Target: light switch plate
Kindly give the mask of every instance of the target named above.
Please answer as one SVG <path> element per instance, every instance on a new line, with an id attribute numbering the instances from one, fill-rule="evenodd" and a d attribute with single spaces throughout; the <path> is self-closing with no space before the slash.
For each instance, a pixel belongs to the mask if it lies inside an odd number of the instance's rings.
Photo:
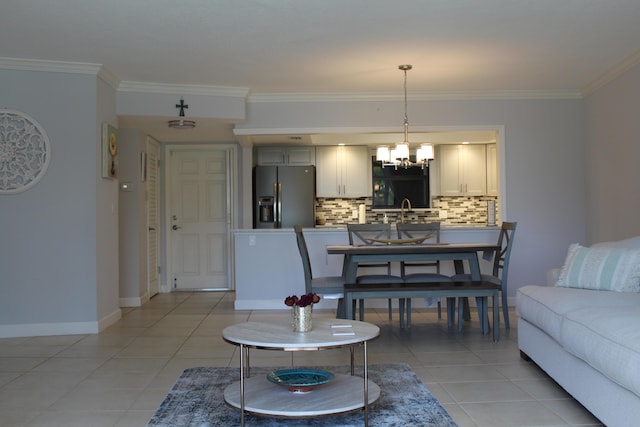
<path id="1" fill-rule="evenodd" d="M 448 215 L 446 210 L 439 210 L 439 217 L 440 219 L 444 219 L 448 218 Z"/>

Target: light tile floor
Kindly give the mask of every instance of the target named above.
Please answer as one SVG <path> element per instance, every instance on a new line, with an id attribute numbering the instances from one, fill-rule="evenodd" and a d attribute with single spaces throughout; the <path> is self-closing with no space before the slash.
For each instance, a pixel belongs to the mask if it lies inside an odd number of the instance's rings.
<path id="1" fill-rule="evenodd" d="M 288 311 L 234 311 L 232 292 L 191 293 L 159 294 L 141 308 L 124 309 L 122 319 L 100 334 L 0 339 L 0 426 L 129 427 L 144 426 L 183 370 L 195 366 L 238 366 L 237 348 L 221 340 L 221 331 L 228 325 L 249 320 L 260 321 L 288 318 Z M 480 335 L 477 318 L 465 323 L 462 334 L 448 329 L 446 319 L 438 320 L 434 309 L 413 309 L 412 329 L 400 330 L 396 312 L 393 322 L 389 322 L 386 309 L 368 309 L 365 320 L 381 326 L 381 337 L 369 345 L 370 363 L 407 362 L 461 427 L 554 426 L 601 426 L 596 419 L 534 365 L 520 359 L 517 344 L 516 315 L 511 313 L 512 329 L 508 332 L 502 330 L 500 343 L 493 343 L 490 337 Z M 251 355 L 253 365 L 267 366 L 344 364 L 348 354 L 341 349 L 320 352 L 290 353 L 254 350 Z M 314 316 L 334 317 L 330 310 L 315 310 Z"/>

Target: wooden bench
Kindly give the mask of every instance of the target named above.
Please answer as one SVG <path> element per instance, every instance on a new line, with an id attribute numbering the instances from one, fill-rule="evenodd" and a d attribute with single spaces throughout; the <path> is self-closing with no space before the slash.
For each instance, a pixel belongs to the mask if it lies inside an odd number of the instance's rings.
<path id="1" fill-rule="evenodd" d="M 493 297 L 493 340 L 497 342 L 499 338 L 499 305 L 498 300 L 501 286 L 487 281 L 471 281 L 457 282 L 448 281 L 444 282 L 408 283 L 360 284 L 344 284 L 344 303 L 347 319 L 354 319 L 354 301 L 361 299 L 374 298 L 443 298 L 474 297 L 478 298 L 478 308 L 479 316 L 482 320 L 481 329 L 484 335 L 489 333 L 488 314 L 488 298 Z M 455 315 L 455 304 L 451 300 L 448 306 L 448 318 L 449 326 L 453 328 Z M 400 304 L 400 326 L 404 329 L 404 306 Z M 458 330 L 462 330 L 462 309 L 458 306 Z M 409 323 L 411 313 L 407 313 Z"/>

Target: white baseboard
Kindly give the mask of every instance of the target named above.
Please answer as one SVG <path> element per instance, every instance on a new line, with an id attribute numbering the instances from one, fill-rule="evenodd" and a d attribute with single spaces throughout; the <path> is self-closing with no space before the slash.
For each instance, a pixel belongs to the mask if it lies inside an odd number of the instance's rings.
<path id="1" fill-rule="evenodd" d="M 148 293 L 145 293 L 145 294 L 139 297 L 132 297 L 120 298 L 119 301 L 119 306 L 122 307 L 141 307 L 144 303 L 148 302 L 150 298 Z"/>
<path id="2" fill-rule="evenodd" d="M 0 325 L 0 338 L 28 337 L 37 336 L 69 335 L 90 334 L 96 334 L 116 322 L 121 318 L 121 310 L 119 308 L 98 321 L 80 322 L 37 323 L 25 324 Z"/>
<path id="3" fill-rule="evenodd" d="M 98 321 L 98 332 L 100 332 L 117 322 L 117 321 L 121 319 L 122 315 L 120 308 L 118 308 L 111 313 L 104 317 Z"/>

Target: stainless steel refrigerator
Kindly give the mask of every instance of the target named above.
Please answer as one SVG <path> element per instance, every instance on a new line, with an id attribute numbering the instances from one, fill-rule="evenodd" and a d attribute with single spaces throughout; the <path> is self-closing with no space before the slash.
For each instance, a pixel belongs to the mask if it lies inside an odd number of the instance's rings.
<path id="1" fill-rule="evenodd" d="M 253 175 L 254 211 L 254 228 L 290 228 L 300 223 L 303 227 L 313 227 L 315 223 L 315 166 L 255 166 Z"/>

